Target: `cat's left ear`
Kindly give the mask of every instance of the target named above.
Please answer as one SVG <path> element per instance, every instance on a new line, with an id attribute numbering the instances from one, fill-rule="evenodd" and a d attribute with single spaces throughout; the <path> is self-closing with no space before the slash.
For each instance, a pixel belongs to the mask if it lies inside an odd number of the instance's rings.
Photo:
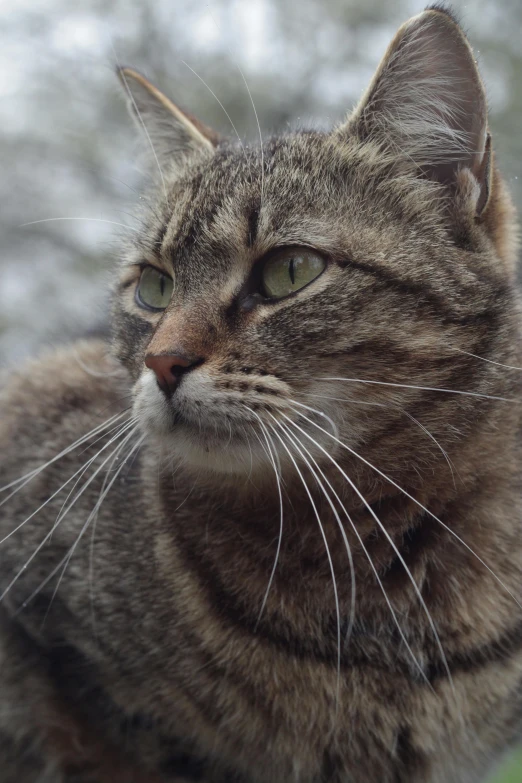
<path id="1" fill-rule="evenodd" d="M 158 162 L 162 164 L 170 163 L 194 151 L 212 152 L 219 141 L 218 135 L 175 104 L 139 72 L 129 67 L 121 67 L 116 70 L 127 95 L 129 109 L 139 129 L 143 133 L 150 152 L 158 158 Z"/>
<path id="2" fill-rule="evenodd" d="M 477 216 L 483 212 L 489 197 L 491 144 L 487 126 L 487 106 L 484 88 L 468 41 L 453 16 L 445 8 L 436 6 L 412 18 L 400 28 L 385 54 L 369 87 L 355 110 L 338 132 L 353 132 L 362 140 L 373 140 L 396 157 L 413 163 L 422 174 L 450 187 L 455 187 L 460 170 L 466 169 L 473 174 Z"/>

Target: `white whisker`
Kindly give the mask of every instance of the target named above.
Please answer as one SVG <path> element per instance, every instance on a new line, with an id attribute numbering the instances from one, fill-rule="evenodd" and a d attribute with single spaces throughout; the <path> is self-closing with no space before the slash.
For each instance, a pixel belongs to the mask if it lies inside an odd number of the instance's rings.
<path id="1" fill-rule="evenodd" d="M 101 489 L 97 501 L 93 510 L 89 515 L 76 540 L 66 556 L 61 562 L 64 563 L 63 570 L 55 587 L 42 622 L 43 626 L 60 585 L 66 570 L 68 564 L 78 544 L 91 521 L 96 522 L 99 509 L 106 495 L 121 471 L 127 460 L 145 436 L 142 437 L 129 453 L 126 458 L 116 472 L 108 487 L 106 488 L 108 476 L 112 467 L 118 458 L 121 452 L 136 432 L 138 428 L 134 427 L 130 433 L 123 440 L 113 454 L 114 455 L 107 468 Z M 57 568 L 49 578 L 38 588 L 38 592 L 56 572 Z"/>
<path id="2" fill-rule="evenodd" d="M 263 204 L 264 182 L 264 157 L 263 142 L 261 128 L 257 112 L 251 92 L 243 72 L 238 62 L 234 56 L 228 44 L 225 44 L 231 59 L 241 76 L 248 94 L 254 113 L 257 125 L 260 144 L 261 164 L 261 175 L 260 198 L 260 206 L 259 213 L 261 213 Z M 219 32 L 220 29 L 213 16 L 211 16 L 215 25 Z"/>
<path id="3" fill-rule="evenodd" d="M 280 521 L 278 541 L 273 565 L 266 590 L 263 598 L 259 614 L 254 629 L 256 631 L 267 602 L 269 593 L 273 582 L 279 558 L 283 534 L 283 503 L 280 476 L 272 450 L 271 443 L 275 452 L 275 447 L 264 424 L 259 416 L 251 409 L 246 406 L 249 411 L 257 418 L 262 429 L 266 444 L 267 451 L 266 452 L 273 467 L 277 484 L 280 508 Z M 262 446 L 263 445 L 256 431 L 254 431 Z"/>
<path id="4" fill-rule="evenodd" d="M 405 561 L 397 546 L 369 503 L 366 500 L 355 484 L 321 445 L 301 427 L 289 417 L 283 414 L 284 418 L 286 419 L 309 439 L 333 462 L 354 491 L 363 503 L 375 521 L 393 549 L 399 561 L 403 567 L 414 589 L 415 593 L 431 627 L 437 645 L 452 688 L 454 688 L 451 672 L 435 624 L 418 586 Z M 296 411 L 299 416 L 311 421 L 305 414 Z M 338 438 L 328 433 L 330 437 L 340 442 Z M 324 428 L 318 427 L 324 432 Z"/>
<path id="5" fill-rule="evenodd" d="M 44 580 L 23 603 L 22 607 L 18 610 L 17 614 L 31 602 L 34 598 L 63 566 L 63 570 L 55 587 L 46 613 L 42 622 L 42 627 L 45 622 L 47 616 L 65 573 L 68 564 L 91 521 L 97 514 L 102 503 L 114 483 L 118 477 L 127 460 L 141 445 L 146 436 L 142 435 L 140 439 L 134 444 L 126 458 L 115 472 L 115 474 L 103 492 L 100 494 L 95 506 L 88 516 L 77 537 L 75 542 L 65 556 Z M 126 437 L 122 443 L 118 445 L 117 449 L 110 455 L 107 461 L 112 458 L 111 466 L 123 448 L 134 435 L 138 429 L 136 426 Z"/>
<path id="6" fill-rule="evenodd" d="M 345 546 L 348 558 L 351 577 L 351 603 L 349 621 L 348 627 L 345 638 L 345 646 L 349 638 L 353 628 L 355 613 L 355 604 L 356 594 L 355 573 L 353 559 L 350 545 L 340 518 L 336 508 L 327 492 L 318 477 L 316 472 L 302 452 L 305 452 L 327 482 L 330 488 L 333 489 L 331 485 L 322 472 L 312 454 L 297 437 L 291 432 L 289 427 L 281 422 L 279 422 L 293 442 L 314 477 L 331 508 L 342 536 Z M 338 495 L 334 492 L 339 503 L 343 507 Z"/>
<path id="7" fill-rule="evenodd" d="M 231 125 L 233 130 L 237 137 L 240 145 L 246 158 L 246 151 L 240 136 L 233 121 L 232 120 L 228 112 L 220 100 L 215 93 L 201 76 L 185 61 L 181 59 L 181 61 L 201 82 L 214 98 L 217 102 L 225 114 Z"/>
<path id="8" fill-rule="evenodd" d="M 332 578 L 337 624 L 337 679 L 336 702 L 336 711 L 338 708 L 339 703 L 340 685 L 341 653 L 341 637 L 340 608 L 334 567 L 325 532 L 317 508 L 307 484 L 290 450 L 275 428 L 269 424 L 269 426 L 281 443 L 291 460 L 305 489 L 311 504 L 318 523 L 325 547 L 327 557 Z M 282 426 L 272 414 L 269 414 L 276 424 L 284 433 L 285 431 Z"/>
<path id="9" fill-rule="evenodd" d="M 58 518 L 81 479 L 90 466 L 104 450 L 119 438 L 119 436 L 129 429 L 136 421 L 133 417 L 122 424 L 120 423 L 106 432 L 91 444 L 89 444 L 89 448 L 97 442 L 111 433 L 114 429 L 119 430 L 111 438 L 103 448 L 99 450 L 96 454 L 85 463 L 78 478 L 76 480 L 64 501 L 56 518 Z M 86 449 L 79 453 L 81 455 Z"/>
<path id="10" fill-rule="evenodd" d="M 422 677 L 431 688 L 431 686 L 422 666 L 417 659 L 408 641 L 400 624 L 395 611 L 387 594 L 383 583 L 360 534 L 350 515 L 333 486 L 309 450 L 307 453 L 325 482 L 327 483 L 332 493 L 339 504 L 352 528 L 367 559 L 387 605 L 389 609 L 400 636 L 415 665 Z M 339 468 L 333 458 L 330 460 Z M 353 596 L 355 600 L 355 583 Z M 348 632 L 346 638 L 350 638 Z M 354 571 L 353 576 L 355 577 Z"/>
<path id="11" fill-rule="evenodd" d="M 296 392 L 294 389 L 292 392 L 294 395 L 310 397 L 335 401 L 347 402 L 365 406 L 380 407 L 386 408 L 389 407 L 393 407 L 385 403 L 373 402 L 362 400 L 358 400 L 351 397 L 342 397 L 342 398 L 329 395 L 325 395 L 306 392 Z"/>
<path id="12" fill-rule="evenodd" d="M 522 371 L 522 367 L 514 366 L 502 363 L 483 357 L 477 355 L 449 345 L 447 347 L 452 350 L 471 357 L 490 364 L 508 369 L 519 371 Z"/>
<path id="13" fill-rule="evenodd" d="M 429 430 L 420 422 L 407 411 L 399 406 L 390 404 L 362 401 L 344 397 L 343 398 L 333 397 L 329 395 L 323 395 L 311 393 L 300 393 L 303 396 L 353 403 L 359 405 L 375 407 L 380 407 L 385 409 L 396 410 L 406 416 L 422 430 L 435 443 L 442 453 L 450 469 L 452 475 L 454 486 L 455 480 L 454 467 L 447 453 Z M 314 408 L 308 408 L 313 411 L 317 412 Z M 307 407 L 302 404 L 295 401 L 298 404 Z M 294 390 L 293 394 L 297 394 Z"/>
<path id="14" fill-rule="evenodd" d="M 437 522 L 460 542 L 488 571 L 518 606 L 522 610 L 522 605 L 512 592 L 487 564 L 459 535 L 415 498 L 388 476 L 355 451 L 338 439 L 333 436 L 306 416 L 296 411 L 301 416 L 305 418 L 311 424 L 338 442 L 339 445 L 347 450 L 357 458 L 380 475 L 389 483 L 400 491 L 433 519 Z"/>
<path id="15" fill-rule="evenodd" d="M 449 467 L 452 477 L 454 486 L 456 486 L 454 468 L 449 456 L 445 450 L 438 441 L 428 429 L 412 415 L 404 409 L 399 408 L 400 412 L 405 415 L 413 422 L 434 442 L 441 452 Z"/>
<path id="16" fill-rule="evenodd" d="M 101 425 L 95 428 L 69 446 L 47 462 L 35 469 L 4 486 L 0 488 L 0 492 L 7 490 L 19 483 L 18 487 L 0 502 L 0 506 L 4 505 L 11 498 L 37 476 L 52 464 L 85 443 L 93 437 L 109 427 L 115 420 L 121 418 L 127 411 L 125 411 L 112 417 Z M 106 432 L 100 437 L 103 437 L 108 433 Z M 98 442 L 99 438 L 91 444 Z M 109 428 L 108 432 L 113 431 Z"/>
<path id="17" fill-rule="evenodd" d="M 329 377 L 317 378 L 319 380 L 348 382 L 366 384 L 371 384 L 399 388 L 403 388 L 415 390 L 423 390 L 474 397 L 478 398 L 495 400 L 520 404 L 519 400 L 512 398 L 508 398 L 499 396 L 482 394 L 477 392 L 470 392 L 459 390 L 454 390 L 435 387 L 396 383 L 353 378 Z"/>
<path id="18" fill-rule="evenodd" d="M 121 67 L 118 58 L 114 44 L 111 37 L 110 42 L 116 62 L 119 74 L 124 83 L 125 89 L 133 105 L 135 111 L 149 144 L 156 163 L 162 184 L 166 204 L 168 205 L 168 195 L 165 181 L 158 157 L 148 130 L 137 105 L 136 101 L 128 84 L 124 71 Z"/>
<path id="19" fill-rule="evenodd" d="M 71 351 L 73 355 L 75 360 L 84 372 L 93 377 L 114 377 L 121 374 L 121 369 L 119 368 L 114 370 L 110 372 L 100 372 L 87 366 L 80 357 L 80 353 L 76 350 L 76 346 L 73 344 L 71 347 Z"/>
<path id="20" fill-rule="evenodd" d="M 85 483 L 68 506 L 60 515 L 44 538 L 33 553 L 0 595 L 0 603 L 32 561 L 49 540 L 59 524 L 92 482 L 118 449 L 119 445 L 102 463 Z M 51 497 L 43 503 L 41 507 L 34 512 L 15 529 L 19 529 L 43 507 L 48 503 Z M 98 453 L 96 457 L 113 441 L 111 439 Z M 72 480 L 84 467 L 83 465 L 68 481 Z M 124 433 L 119 433 L 115 438 L 120 437 Z M 12 531 L 11 535 L 16 531 Z"/>
<path id="21" fill-rule="evenodd" d="M 201 475 L 201 469 L 197 475 L 196 479 L 188 493 L 185 497 L 173 511 L 173 515 L 181 508 L 182 508 L 189 499 L 194 491 L 198 483 L 199 479 Z M 160 482 L 159 467 L 158 463 L 158 501 L 160 497 Z"/>
<path id="22" fill-rule="evenodd" d="M 86 217 L 66 217 L 55 217 L 31 221 L 19 225 L 18 227 L 25 227 L 43 223 L 59 221 L 80 221 L 99 222 L 119 226 L 134 232 L 139 233 L 140 230 L 123 223 L 105 219 Z"/>

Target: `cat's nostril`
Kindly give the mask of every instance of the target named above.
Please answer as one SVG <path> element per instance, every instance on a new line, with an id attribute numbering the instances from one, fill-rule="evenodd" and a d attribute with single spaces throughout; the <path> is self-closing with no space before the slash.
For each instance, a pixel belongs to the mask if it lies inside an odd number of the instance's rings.
<path id="1" fill-rule="evenodd" d="M 188 371 L 200 365 L 204 360 L 200 357 L 196 358 L 178 354 L 150 354 L 145 357 L 145 365 L 155 373 L 158 384 L 162 391 L 168 394 L 172 393 L 178 385 L 181 378 Z"/>
<path id="2" fill-rule="evenodd" d="M 180 376 L 183 375 L 187 368 L 186 366 L 175 364 L 170 367 L 170 371 L 172 375 L 176 378 L 182 377 Z"/>

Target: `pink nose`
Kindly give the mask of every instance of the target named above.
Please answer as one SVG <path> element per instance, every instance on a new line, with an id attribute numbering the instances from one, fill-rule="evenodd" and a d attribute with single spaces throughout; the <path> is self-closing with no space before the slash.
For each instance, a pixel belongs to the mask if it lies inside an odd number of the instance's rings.
<path id="1" fill-rule="evenodd" d="M 171 354 L 162 354 L 156 355 L 150 354 L 145 357 L 145 365 L 154 371 L 159 387 L 167 394 L 172 393 L 180 382 L 181 378 L 187 371 L 200 364 L 202 360 Z"/>

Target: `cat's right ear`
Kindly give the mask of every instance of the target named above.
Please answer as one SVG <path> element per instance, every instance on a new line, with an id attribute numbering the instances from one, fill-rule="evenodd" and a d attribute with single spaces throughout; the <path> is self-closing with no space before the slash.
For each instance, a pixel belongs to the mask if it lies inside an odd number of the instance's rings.
<path id="1" fill-rule="evenodd" d="M 201 152 L 212 153 L 219 140 L 218 135 L 193 117 L 182 110 L 141 74 L 130 67 L 119 67 L 117 73 L 127 96 L 129 110 L 139 129 L 143 135 L 150 154 L 155 158 L 160 166 L 170 164 L 192 152 Z"/>

